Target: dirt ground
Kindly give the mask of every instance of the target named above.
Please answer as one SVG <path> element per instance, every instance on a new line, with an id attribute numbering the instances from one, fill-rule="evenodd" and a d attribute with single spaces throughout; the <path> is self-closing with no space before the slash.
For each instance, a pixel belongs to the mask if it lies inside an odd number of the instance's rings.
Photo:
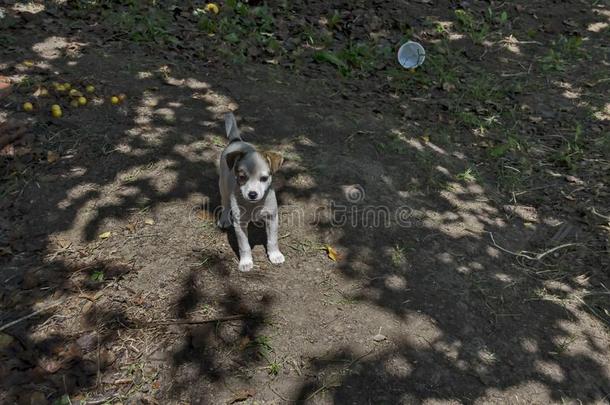
<path id="1" fill-rule="evenodd" d="M 126 1 L 0 2 L 0 69 L 0 122 L 4 122 L 0 159 L 0 404 L 387 404 L 494 403 L 503 404 L 610 404 L 610 149 L 609 4 L 604 1 L 342 1 L 219 3 L 218 15 L 201 3 Z M 287 262 L 272 266 L 264 251 L 264 232 L 254 226 L 250 234 L 256 267 L 249 273 L 238 272 L 235 237 L 215 227 L 218 211 L 217 162 L 225 141 L 222 115 L 233 110 L 248 142 L 283 152 L 286 162 L 273 181 L 280 200 L 280 245 Z M 414 72 L 403 69 L 394 61 L 397 47 L 406 39 L 419 40 L 427 50 L 426 62 Z M 74 107 L 64 82 L 87 97 L 87 105 Z M 51 117 L 51 104 L 61 104 L 63 117 Z M 125 94 L 115 105 L 110 97 Z"/>

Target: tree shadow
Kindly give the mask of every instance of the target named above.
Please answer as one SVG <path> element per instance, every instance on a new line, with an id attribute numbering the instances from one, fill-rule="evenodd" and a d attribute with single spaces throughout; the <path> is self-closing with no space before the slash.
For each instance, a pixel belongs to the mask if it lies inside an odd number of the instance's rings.
<path id="1" fill-rule="evenodd" d="M 443 96 L 440 89 L 420 81 L 431 93 L 411 114 L 431 128 L 455 125 L 459 144 L 442 147 L 413 124 L 396 119 L 398 106 L 378 107 L 379 98 L 350 93 L 339 103 L 318 90 L 332 84 L 312 79 L 303 83 L 274 68 L 253 68 L 247 73 L 258 77 L 246 86 L 241 80 L 227 80 L 233 73 L 194 69 L 184 60 L 173 61 L 174 67 L 162 66 L 156 54 L 136 58 L 124 49 L 94 53 L 93 46 L 82 46 L 83 57 L 69 58 L 67 45 L 61 58 L 46 60 L 33 49 L 47 37 L 39 33 L 25 40 L 28 54 L 3 56 L 12 67 L 26 58 L 45 63 L 28 71 L 45 76 L 60 70 L 61 80 L 90 81 L 112 93 L 129 87 L 128 102 L 116 108 L 104 103 L 78 114 L 68 113 L 61 125 L 40 116 L 32 131 L 44 147 L 34 172 L 51 175 L 48 183 L 27 184 L 12 194 L 2 225 L 14 254 L 1 260 L 6 269 L 1 303 L 11 311 L 2 324 L 36 311 L 37 305 L 65 296 L 76 306 L 87 300 L 95 304 L 76 319 L 83 324 L 50 323 L 60 330 L 51 332 L 44 317 L 33 317 L 8 331 L 12 340 L 3 349 L 1 401 L 31 400 L 31 390 L 52 399 L 89 390 L 107 396 L 116 390 L 98 382 L 105 376 L 99 358 L 104 350 L 107 369 L 146 359 L 152 352 L 113 351 L 128 338 L 139 340 L 138 322 L 165 319 L 168 314 L 182 319 L 243 314 L 243 319 L 208 324 L 159 328 L 154 331 L 174 337 L 159 360 L 168 370 L 157 397 L 178 400 L 187 397 L 204 403 L 226 398 L 229 384 L 263 386 L 260 369 L 268 367 L 268 322 L 282 304 L 292 305 L 298 319 L 312 303 L 294 304 L 301 296 L 282 297 L 275 289 L 291 284 L 295 275 L 237 274 L 229 256 L 195 237 L 226 238 L 212 229 L 218 200 L 215 162 L 223 144 L 220 114 L 230 107 L 250 118 L 257 144 L 282 147 L 293 159 L 285 170 L 286 184 L 280 190 L 280 199 L 311 213 L 317 204 L 335 215 L 329 200 L 353 210 L 356 224 L 339 226 L 331 220 L 294 224 L 292 242 L 311 231 L 320 243 L 332 243 L 342 254 L 337 273 L 327 262 L 316 263 L 334 282 L 359 287 L 345 299 L 354 302 L 355 324 L 373 335 L 381 325 L 385 341 L 334 345 L 305 365 L 309 375 L 300 376 L 289 389 L 298 402 L 367 403 L 423 402 L 428 399 L 471 402 L 504 399 L 515 389 L 541 400 L 605 401 L 609 395 L 605 339 L 593 335 L 600 325 L 582 317 L 586 308 L 605 308 L 591 295 L 578 304 L 562 299 L 581 289 L 581 272 L 564 272 L 560 282 L 542 276 L 548 267 L 560 268 L 561 261 L 581 261 L 590 252 L 570 248 L 538 261 L 519 261 L 491 243 L 490 232 L 501 246 L 512 251 L 549 249 L 556 245 L 533 236 L 556 231 L 548 224 L 555 211 L 542 212 L 531 224 L 505 214 L 491 178 L 467 179 L 464 173 L 475 162 L 487 164 L 473 148 L 463 146 L 478 140 L 470 125 L 441 121 L 460 111 L 428 101 Z M 392 215 L 407 206 L 407 218 L 394 218 L 390 226 L 370 226 L 361 210 L 371 206 L 387 208 Z M 533 62 L 526 56 L 491 50 L 486 62 L 509 70 L 517 64 Z M 592 284 L 608 280 L 600 270 L 607 259 L 594 257 L 579 263 Z M 188 260 L 199 264 L 187 269 L 173 263 L 172 249 L 183 255 L 195 244 L 203 245 Z M 159 279 L 129 279 L 138 261 L 145 261 Z M 359 184 L 365 192 L 363 201 L 348 201 L 340 186 Z M 145 293 L 128 289 L 141 280 L 158 298 L 155 309 L 146 306 Z M 261 104 L 259 94 L 271 94 L 268 85 L 279 77 L 291 86 L 280 86 Z M 578 117 L 591 113 L 571 99 L 562 99 Z M 2 161 L 3 175 L 12 174 L 20 159 Z M 296 269 L 314 272 L 304 257 L 295 255 Z M 132 259 L 129 265 L 115 266 L 104 254 Z M 574 349 L 570 344 L 576 332 L 587 337 Z M 61 159 L 53 165 L 44 152 L 58 151 Z M 463 49 L 479 56 L 490 50 L 478 47 Z M 478 106 L 482 112 L 502 113 L 496 106 Z M 418 97 L 418 89 L 407 89 L 403 95 Z M 515 104 L 530 97 L 515 92 Z M 453 20 L 439 5 L 433 11 Z M 547 92 L 554 97 L 560 87 L 553 84 Z M 154 223 L 173 223 L 155 232 Z M 473 94 L 459 88 L 462 101 Z M 468 100 L 458 106 L 477 111 Z M 587 13 L 584 18 L 593 22 L 600 19 Z M 394 130 L 409 136 L 396 138 Z M 73 274 L 82 274 L 74 286 Z M 11 111 L 8 117 L 25 117 Z M 235 240 L 228 238 L 235 253 Z"/>

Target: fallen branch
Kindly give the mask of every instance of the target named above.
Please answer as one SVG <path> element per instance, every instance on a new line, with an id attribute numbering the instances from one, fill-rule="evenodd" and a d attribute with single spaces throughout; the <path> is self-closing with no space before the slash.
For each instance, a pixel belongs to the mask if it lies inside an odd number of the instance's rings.
<path id="1" fill-rule="evenodd" d="M 518 257 L 522 257 L 530 260 L 534 260 L 538 261 L 549 254 L 554 252 L 560 249 L 572 246 L 579 246 L 582 244 L 576 243 L 568 243 L 561 245 L 555 247 L 543 252 L 536 254 L 533 252 L 524 251 L 518 252 L 514 252 L 504 248 L 496 243 L 492 232 L 489 232 L 493 245 L 497 248 L 505 252 L 513 255 Z M 530 254 L 535 254 L 535 256 L 528 255 Z"/>
<path id="2" fill-rule="evenodd" d="M 65 302 L 65 299 L 64 299 L 49 305 L 33 312 L 27 315 L 15 320 L 1 326 L 0 327 L 0 332 L 13 326 L 23 321 L 33 317 L 56 306 L 60 305 Z"/>
<path id="3" fill-rule="evenodd" d="M 139 326 L 146 327 L 150 327 L 166 325 L 179 325 L 184 324 L 188 325 L 205 324 L 210 323 L 225 322 L 247 318 L 252 316 L 245 314 L 240 314 L 236 315 L 199 320 L 174 319 L 172 320 L 161 320 L 146 322 Z"/>

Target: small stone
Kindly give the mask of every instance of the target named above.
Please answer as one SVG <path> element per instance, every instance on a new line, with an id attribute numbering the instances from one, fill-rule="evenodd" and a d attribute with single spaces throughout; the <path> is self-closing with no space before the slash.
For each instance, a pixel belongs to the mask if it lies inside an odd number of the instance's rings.
<path id="1" fill-rule="evenodd" d="M 583 185 L 584 183 L 584 181 L 572 175 L 566 175 L 565 178 L 568 182 L 578 185 Z"/>
<path id="2" fill-rule="evenodd" d="M 373 340 L 376 342 L 381 342 L 386 340 L 387 338 L 386 336 L 379 333 L 377 335 L 373 336 Z"/>

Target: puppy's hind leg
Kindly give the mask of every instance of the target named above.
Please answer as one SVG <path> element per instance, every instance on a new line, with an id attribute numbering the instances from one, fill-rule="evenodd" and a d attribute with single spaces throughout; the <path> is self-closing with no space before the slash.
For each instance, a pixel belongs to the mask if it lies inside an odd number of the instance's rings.
<path id="1" fill-rule="evenodd" d="M 270 261 L 274 264 L 282 264 L 285 260 L 284 255 L 280 251 L 278 245 L 278 226 L 279 228 L 278 214 L 276 213 L 265 220 L 266 229 L 267 237 L 267 254 Z"/>

